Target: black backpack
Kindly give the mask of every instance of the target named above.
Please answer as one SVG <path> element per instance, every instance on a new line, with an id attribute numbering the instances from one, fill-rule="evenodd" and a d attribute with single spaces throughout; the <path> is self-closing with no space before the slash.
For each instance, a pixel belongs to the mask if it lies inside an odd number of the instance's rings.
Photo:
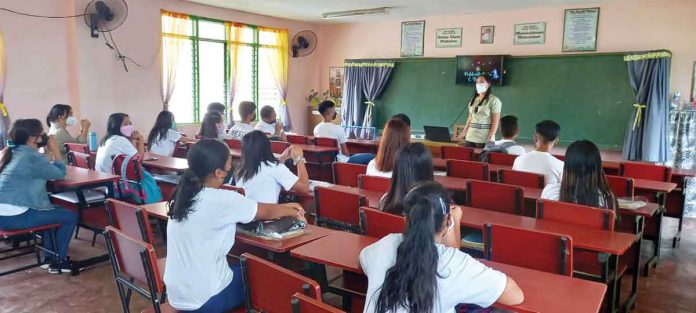
<path id="1" fill-rule="evenodd" d="M 507 141 L 509 142 L 505 142 L 498 145 L 494 144 L 494 142 L 487 143 L 480 154 L 479 159 L 482 162 L 488 162 L 490 152 L 504 153 L 507 154 L 507 149 L 518 144 L 512 141 Z"/>

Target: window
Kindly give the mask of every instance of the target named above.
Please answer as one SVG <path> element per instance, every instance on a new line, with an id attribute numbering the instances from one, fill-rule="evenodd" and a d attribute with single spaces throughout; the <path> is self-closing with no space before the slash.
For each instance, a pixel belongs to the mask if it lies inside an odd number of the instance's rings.
<path id="1" fill-rule="evenodd" d="M 278 41 L 276 31 L 271 29 L 261 29 L 255 26 L 221 21 L 192 16 L 188 16 L 187 27 L 176 32 L 162 31 L 163 41 L 179 41 L 179 49 L 176 67 L 175 87 L 169 102 L 169 110 L 174 113 L 178 122 L 185 123 L 197 123 L 201 121 L 206 112 L 207 105 L 212 102 L 219 102 L 224 104 L 234 112 L 234 119 L 239 121 L 238 106 L 241 101 L 254 101 L 259 109 L 267 104 L 275 107 L 277 112 L 282 101 L 273 67 L 276 63 L 272 58 L 277 57 Z M 162 13 L 163 30 L 170 19 L 174 19 L 181 15 Z M 163 50 L 163 60 L 168 60 L 174 52 Z M 166 76 L 168 69 L 163 66 L 163 70 Z M 228 103 L 231 95 L 232 103 Z"/>

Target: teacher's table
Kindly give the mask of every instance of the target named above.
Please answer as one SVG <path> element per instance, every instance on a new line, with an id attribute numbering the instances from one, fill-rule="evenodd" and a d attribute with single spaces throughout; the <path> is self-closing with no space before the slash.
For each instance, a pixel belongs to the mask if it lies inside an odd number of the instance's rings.
<path id="1" fill-rule="evenodd" d="M 50 187 L 69 190 L 74 190 L 77 196 L 78 226 L 86 228 L 95 231 L 102 230 L 94 225 L 87 225 L 84 220 L 84 210 L 93 207 L 87 202 L 84 191 L 93 189 L 106 187 L 107 193 L 105 198 L 113 198 L 114 194 L 114 184 L 118 182 L 119 176 L 71 166 L 66 166 L 66 175 L 64 179 L 51 181 L 49 183 Z M 91 258 L 74 262 L 74 266 L 72 270 L 72 275 L 77 275 L 81 271 L 90 266 L 109 260 L 108 253 Z M 99 202 L 96 207 L 103 207 L 105 203 Z"/>
<path id="2" fill-rule="evenodd" d="M 540 312 L 598 312 L 600 308 L 606 289 L 605 285 L 598 283 L 555 274 L 538 271 L 489 261 L 481 260 L 486 265 L 507 274 L 517 282 L 525 294 L 525 301 L 521 304 L 512 307 L 513 311 L 516 308 Z M 359 259 L 360 250 L 377 241 L 378 239 L 345 232 L 337 232 L 290 251 L 291 256 L 311 262 L 320 266 L 328 265 L 355 273 L 362 274 Z M 506 307 L 497 304 L 493 306 Z M 326 279 L 316 278 L 321 281 Z"/>
<path id="3" fill-rule="evenodd" d="M 347 139 L 346 144 L 351 154 L 362 153 L 369 153 L 376 154 L 378 150 L 380 142 L 379 140 L 371 140 L 351 139 Z"/>

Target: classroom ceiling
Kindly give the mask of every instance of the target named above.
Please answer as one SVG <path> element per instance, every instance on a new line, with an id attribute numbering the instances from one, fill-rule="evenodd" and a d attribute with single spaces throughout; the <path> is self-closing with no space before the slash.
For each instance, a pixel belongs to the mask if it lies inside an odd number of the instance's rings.
<path id="1" fill-rule="evenodd" d="M 498 11 L 545 6 L 587 4 L 596 4 L 605 0 L 190 0 L 188 1 L 214 6 L 233 9 L 265 15 L 317 23 L 338 23 L 372 21 L 413 18 L 436 15 L 457 13 L 459 14 Z M 326 20 L 322 19 L 322 13 L 361 9 L 377 8 L 378 7 L 391 7 L 389 15 L 383 15 L 341 18 Z"/>

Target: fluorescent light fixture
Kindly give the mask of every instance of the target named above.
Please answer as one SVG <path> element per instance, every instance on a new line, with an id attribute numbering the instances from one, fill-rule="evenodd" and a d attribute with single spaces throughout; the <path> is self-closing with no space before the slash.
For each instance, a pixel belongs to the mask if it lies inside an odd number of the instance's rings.
<path id="1" fill-rule="evenodd" d="M 356 16 L 373 15 L 381 15 L 388 14 L 390 7 L 381 7 L 377 8 L 363 9 L 352 10 L 333 12 L 323 13 L 322 16 L 323 19 L 330 19 L 348 17 Z"/>

